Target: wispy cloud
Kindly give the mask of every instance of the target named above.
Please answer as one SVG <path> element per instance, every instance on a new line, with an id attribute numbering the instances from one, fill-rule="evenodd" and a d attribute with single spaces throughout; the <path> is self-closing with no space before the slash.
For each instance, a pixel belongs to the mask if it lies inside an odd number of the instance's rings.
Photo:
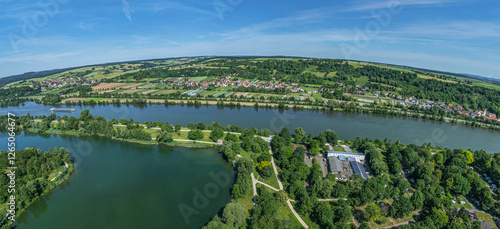
<path id="1" fill-rule="evenodd" d="M 130 6 L 127 0 L 122 0 L 122 4 L 123 12 L 130 22 L 132 22 L 130 7 Z"/>
<path id="2" fill-rule="evenodd" d="M 420 36 L 431 37 L 437 39 L 451 39 L 455 40 L 474 39 L 500 38 L 500 25 L 497 23 L 488 22 L 472 20 L 463 20 L 459 21 L 454 21 L 432 22 L 414 24 L 400 30 L 391 32 L 397 34 L 404 34 L 410 36 Z"/>
<path id="3" fill-rule="evenodd" d="M 8 63 L 9 62 L 20 62 L 31 63 L 35 62 L 48 63 L 52 63 L 58 61 L 62 58 L 66 58 L 72 56 L 76 56 L 80 53 L 78 52 L 65 52 L 61 53 L 49 53 L 37 54 L 27 53 L 19 55 L 1 58 L 0 57 L 0 62 Z"/>
<path id="4" fill-rule="evenodd" d="M 290 27 L 296 25 L 301 25 L 318 22 L 328 17 L 329 17 L 329 10 L 323 9 L 315 9 L 307 10 L 296 12 L 293 16 L 278 18 L 268 21 L 261 23 L 251 25 L 234 31 L 219 34 L 226 39 L 235 39 L 250 36 L 269 30 L 279 28 L 283 28 Z"/>
<path id="5" fill-rule="evenodd" d="M 215 17 L 217 15 L 213 12 L 212 12 L 199 8 L 178 3 L 177 2 L 167 1 L 163 2 L 162 0 L 162 2 L 150 3 L 146 3 L 142 5 L 137 7 L 136 11 L 152 11 L 153 13 L 157 13 L 161 11 L 170 10 L 176 10 L 190 12 L 213 16 Z"/>
<path id="6" fill-rule="evenodd" d="M 393 7 L 416 6 L 434 6 L 453 3 L 463 2 L 463 0 L 381 0 L 383 1 L 377 0 L 357 0 L 359 1 L 354 1 L 350 7 L 346 8 L 345 12 L 346 11 L 350 12 L 355 11 L 368 11 L 388 8 L 389 7 Z"/>

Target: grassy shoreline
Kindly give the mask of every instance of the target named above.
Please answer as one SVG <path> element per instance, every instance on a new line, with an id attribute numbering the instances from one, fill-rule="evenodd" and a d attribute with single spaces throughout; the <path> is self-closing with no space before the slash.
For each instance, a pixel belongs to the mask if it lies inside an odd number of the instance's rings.
<path id="1" fill-rule="evenodd" d="M 175 141 L 168 143 L 159 143 L 153 140 L 149 141 L 142 141 L 135 139 L 123 139 L 111 137 L 107 137 L 103 135 L 89 135 L 85 134 L 81 136 L 96 136 L 106 138 L 113 140 L 121 141 L 140 144 L 149 145 L 163 145 L 174 146 L 190 148 L 212 148 L 215 146 L 211 144 L 210 144 L 195 142 L 185 142 Z M 71 131 L 45 131 L 41 133 L 44 133 L 49 134 L 66 135 L 70 135 L 79 137 L 78 134 L 72 133 L 69 132 Z M 40 133 L 37 129 L 31 128 L 27 130 L 27 131 L 35 133 Z"/>

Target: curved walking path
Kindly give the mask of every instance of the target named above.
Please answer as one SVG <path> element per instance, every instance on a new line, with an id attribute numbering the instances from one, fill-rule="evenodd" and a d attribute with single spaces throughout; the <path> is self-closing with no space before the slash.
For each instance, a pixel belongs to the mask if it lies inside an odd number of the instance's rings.
<path id="1" fill-rule="evenodd" d="M 303 227 L 307 229 L 309 228 L 307 224 L 303 221 L 299 215 L 295 210 L 291 203 L 290 199 L 288 199 L 287 202 L 287 204 L 290 209 L 299 222 L 301 223 Z M 271 159 L 271 163 L 273 167 L 274 172 L 279 185 L 279 190 L 275 189 L 275 188 L 265 184 L 264 185 L 278 191 L 281 190 L 283 190 L 283 186 L 278 176 L 278 174 L 276 166 L 274 160 L 273 156 Z M 271 139 L 272 138 L 264 138 L 263 136 L 263 139 L 270 143 Z M 271 149 L 270 148 L 269 152 L 271 155 L 273 154 Z M 255 185 L 257 182 L 256 182 L 253 185 L 255 189 Z M 252 178 L 255 179 L 253 176 L 252 174 Z M 259 183 L 263 184 L 264 183 L 260 182 Z"/>
<path id="2" fill-rule="evenodd" d="M 341 200 L 347 200 L 347 198 L 339 198 L 335 199 L 317 199 L 317 201 L 322 202 L 331 202 Z M 288 199 L 292 202 L 301 202 L 298 200 Z"/>
<path id="3" fill-rule="evenodd" d="M 413 219 L 411 220 L 400 223 L 392 225 L 385 227 L 380 228 L 382 229 L 387 229 L 396 227 L 409 224 L 411 222 L 415 222 Z"/>
<path id="4" fill-rule="evenodd" d="M 263 182 L 256 180 L 255 181 L 255 182 L 263 185 L 275 191 L 280 191 L 280 190 L 273 187 Z M 253 173 L 252 174 L 253 176 Z"/>
<path id="5" fill-rule="evenodd" d="M 199 143 L 212 144 L 216 144 L 218 143 L 212 142 L 201 141 L 195 140 L 179 139 L 173 139 L 173 141 L 186 142 L 194 142 Z"/>
<path id="6" fill-rule="evenodd" d="M 253 189 L 254 201 L 254 209 L 257 204 L 257 196 L 256 183 L 258 182 L 255 178 L 252 172 L 251 175 Z"/>

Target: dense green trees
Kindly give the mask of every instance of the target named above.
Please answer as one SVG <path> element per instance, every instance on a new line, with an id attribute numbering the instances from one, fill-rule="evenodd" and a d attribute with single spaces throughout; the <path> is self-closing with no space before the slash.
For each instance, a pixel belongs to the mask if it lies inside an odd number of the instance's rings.
<path id="1" fill-rule="evenodd" d="M 188 138 L 192 140 L 200 140 L 204 138 L 204 134 L 203 134 L 202 130 L 198 129 L 197 129 L 190 131 L 188 134 Z"/>
<path id="2" fill-rule="evenodd" d="M 251 159 L 247 158 L 241 158 L 238 162 L 236 169 L 236 181 L 234 185 L 233 184 L 232 194 L 234 198 L 240 198 L 246 195 L 252 191 L 251 177 L 249 173 L 253 172 L 253 163 Z"/>
<path id="3" fill-rule="evenodd" d="M 214 128 L 210 131 L 212 131 L 210 134 L 209 138 L 215 142 L 222 138 L 224 135 L 224 130 L 221 128 Z"/>
<path id="4" fill-rule="evenodd" d="M 32 147 L 21 150 L 15 152 L 16 159 L 15 182 L 15 188 L 16 192 L 11 194 L 7 192 L 10 180 L 6 173 L 11 171 L 7 169 L 10 165 L 8 159 L 7 151 L 0 151 L 0 188 L 5 191 L 0 191 L 0 204 L 5 204 L 12 194 L 16 196 L 16 209 L 19 210 L 24 208 L 43 195 L 54 189 L 56 184 L 71 174 L 74 168 L 72 159 L 66 149 L 62 148 L 52 148 L 45 152 L 43 150 Z M 5 219 L 6 213 L 2 211 L 3 214 L 0 217 L 0 227 L 4 228 L 8 221 Z M 52 182 L 51 174 L 58 174 Z M 61 174 L 58 173 L 59 170 Z"/>
<path id="5" fill-rule="evenodd" d="M 236 203 L 228 203 L 224 208 L 222 214 L 222 218 L 217 214 L 207 225 L 202 228 L 205 229 L 221 229 L 228 228 L 226 229 L 241 228 L 246 224 L 245 220 L 247 215 L 247 211 L 243 205 Z"/>
<path id="6" fill-rule="evenodd" d="M 172 134 L 166 131 L 162 131 L 157 137 L 157 142 L 160 143 L 166 143 L 171 142 L 173 141 L 173 137 Z"/>

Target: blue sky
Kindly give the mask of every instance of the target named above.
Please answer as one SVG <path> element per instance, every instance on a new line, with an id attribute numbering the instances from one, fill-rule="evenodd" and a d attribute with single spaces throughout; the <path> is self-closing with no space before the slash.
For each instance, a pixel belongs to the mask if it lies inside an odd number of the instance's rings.
<path id="1" fill-rule="evenodd" d="M 27 72 L 110 62 L 131 60 L 185 56 L 218 55 L 286 55 L 328 58 L 353 59 L 397 64 L 462 73 L 470 73 L 500 79 L 500 4 L 495 0 L 360 0 L 341 1 L 321 0 L 314 1 L 202 0 L 168 1 L 138 0 L 44 0 L 36 1 L 14 0 L 0 0 L 0 77 Z"/>

